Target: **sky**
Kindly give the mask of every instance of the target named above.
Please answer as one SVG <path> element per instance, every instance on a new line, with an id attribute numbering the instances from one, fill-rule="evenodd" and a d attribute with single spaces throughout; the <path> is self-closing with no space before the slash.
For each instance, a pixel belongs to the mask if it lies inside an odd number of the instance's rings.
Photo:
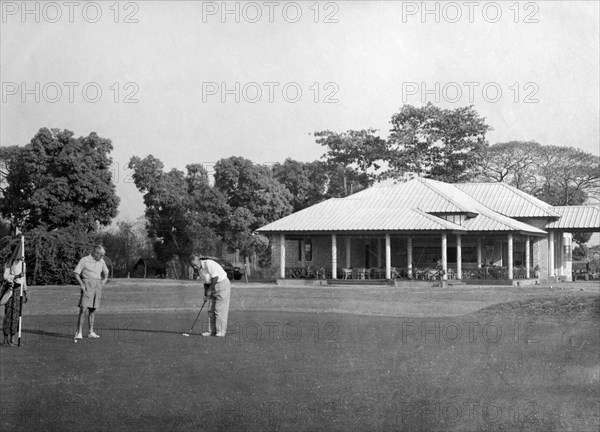
<path id="1" fill-rule="evenodd" d="M 314 131 L 376 128 L 384 139 L 389 135 L 390 119 L 405 104 L 421 106 L 428 102 L 451 109 L 472 105 L 494 130 L 486 134 L 490 144 L 515 140 L 534 140 L 544 145 L 573 146 L 600 155 L 599 108 L 599 1 L 539 2 L 342 2 L 198 2 L 192 1 L 78 2 L 41 2 L 1 1 L 0 78 L 3 87 L 0 108 L 0 142 L 2 146 L 27 144 L 41 127 L 67 129 L 82 137 L 94 132 L 113 141 L 113 175 L 121 202 L 116 220 L 134 220 L 144 213 L 143 197 L 134 186 L 127 164 L 131 157 L 153 155 L 163 162 L 167 170 L 201 162 L 210 171 L 217 160 L 238 155 L 268 165 L 290 158 L 303 161 L 320 159 L 325 149 L 315 142 Z"/>

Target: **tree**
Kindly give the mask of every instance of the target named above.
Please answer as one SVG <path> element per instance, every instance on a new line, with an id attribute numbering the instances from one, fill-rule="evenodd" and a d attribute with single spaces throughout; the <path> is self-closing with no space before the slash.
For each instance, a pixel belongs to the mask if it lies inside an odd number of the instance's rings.
<path id="1" fill-rule="evenodd" d="M 584 232 L 579 232 L 577 233 L 573 233 L 572 238 L 574 242 L 581 246 L 588 242 L 591 238 L 592 237 L 592 233 Z"/>
<path id="2" fill-rule="evenodd" d="M 327 198 L 328 184 L 329 180 L 327 175 L 325 163 L 319 161 L 307 162 L 302 162 L 287 158 L 283 164 L 279 163 L 275 164 L 272 168 L 274 178 L 287 188 L 291 195 L 291 202 L 294 212 L 298 211 L 322 201 Z"/>
<path id="3" fill-rule="evenodd" d="M 336 133 L 329 131 L 315 132 L 316 142 L 328 148 L 323 157 L 329 165 L 344 169 L 342 178 L 345 183 L 349 181 L 347 169 L 352 170 L 356 177 L 350 181 L 357 181 L 358 190 L 376 180 L 389 177 L 399 177 L 408 172 L 418 173 L 422 176 L 449 182 L 461 182 L 473 178 L 481 161 L 481 153 L 486 145 L 485 134 L 491 129 L 471 106 L 452 110 L 439 108 L 430 103 L 420 108 L 404 104 L 399 113 L 392 115 L 390 135 L 386 141 L 376 135 L 377 130 L 371 129 L 357 131 L 351 130 L 344 133 Z M 343 188 L 347 191 L 347 183 Z"/>
<path id="4" fill-rule="evenodd" d="M 534 167 L 542 146 L 536 142 L 530 141 L 526 142 L 522 141 L 511 141 L 506 143 L 498 143 L 485 148 L 484 152 L 484 156 L 481 161 L 481 169 L 479 175 L 479 179 L 483 181 L 504 182 L 509 184 L 521 190 L 531 192 L 536 189 L 537 181 Z"/>
<path id="5" fill-rule="evenodd" d="M 349 184 L 357 183 L 358 189 L 370 184 L 377 178 L 378 172 L 386 163 L 385 156 L 387 152 L 387 144 L 385 140 L 376 135 L 377 129 L 358 130 L 351 130 L 341 133 L 336 133 L 328 130 L 314 133 L 317 143 L 327 148 L 327 152 L 322 156 L 328 165 L 336 169 L 343 168 L 344 189 L 348 190 Z"/>
<path id="6" fill-rule="evenodd" d="M 265 246 L 262 240 L 262 236 L 255 235 L 251 227 L 254 223 L 255 219 L 251 212 L 247 208 L 241 207 L 237 207 L 232 213 L 228 223 L 227 231 L 224 232 L 224 240 L 231 250 L 238 250 L 245 258 L 250 256 L 255 252 L 259 252 Z"/>
<path id="7" fill-rule="evenodd" d="M 600 196 L 600 158 L 584 151 L 570 147 L 546 146 L 533 142 L 512 141 L 507 143 L 499 143 L 485 148 L 482 169 L 477 179 L 481 181 L 501 181 L 512 185 L 552 205 L 580 205 L 588 201 L 598 200 Z"/>
<path id="8" fill-rule="evenodd" d="M 475 169 L 481 161 L 481 152 L 486 143 L 485 134 L 491 129 L 471 106 L 452 110 L 439 108 L 430 103 L 420 108 L 409 105 L 403 106 L 399 113 L 393 115 L 391 120 L 392 128 L 387 144 L 387 152 L 385 159 L 389 165 L 388 176 L 397 177 L 406 172 L 414 172 L 433 179 L 453 183 L 468 181 L 474 176 Z"/>
<path id="9" fill-rule="evenodd" d="M 326 198 L 338 198 L 345 197 L 364 189 L 373 183 L 373 179 L 366 173 L 361 173 L 350 167 L 345 167 L 340 165 L 330 164 L 324 164 L 324 169 L 327 180 L 326 186 L 327 184 Z"/>
<path id="10" fill-rule="evenodd" d="M 78 261 L 84 256 L 89 254 L 93 245 L 97 243 L 98 239 L 95 233 L 84 232 L 75 227 L 61 228 L 49 231 L 42 227 L 37 227 L 24 233 L 25 239 L 25 257 L 27 272 L 27 283 L 34 285 L 59 285 L 76 283 L 72 272 Z M 5 263 L 9 256 L 11 247 L 20 241 L 20 237 L 7 236 L 0 239 L 0 260 Z"/>
<path id="11" fill-rule="evenodd" d="M 110 166 L 112 161 L 109 155 L 113 148 L 111 141 L 92 133 L 86 137 L 74 138 L 72 131 L 42 128 L 27 145 L 18 151 L 4 152 L 7 186 L 3 189 L 4 198 L 0 204 L 0 214 L 27 230 L 42 227 L 48 230 L 69 227 L 74 227 L 89 232 L 94 232 L 100 226 L 109 224 L 116 215 L 119 202 L 111 176 Z"/>
<path id="12" fill-rule="evenodd" d="M 585 244 L 581 244 L 573 248 L 572 254 L 573 260 L 577 261 L 581 261 L 586 259 L 588 255 L 589 249 Z"/>
<path id="13" fill-rule="evenodd" d="M 143 159 L 135 156 L 130 159 L 129 166 L 134 171 L 133 178 L 137 188 L 144 194 L 145 211 L 148 235 L 152 239 L 156 256 L 159 260 L 167 261 L 176 256 L 179 260 L 182 275 L 186 274 L 187 258 L 194 253 L 211 254 L 219 238 L 216 232 L 220 229 L 223 217 L 229 213 L 229 209 L 221 193 L 208 185 L 208 175 L 200 164 L 187 165 L 187 174 L 176 169 L 164 173 L 162 161 L 150 155 Z"/>
<path id="14" fill-rule="evenodd" d="M 290 214 L 292 210 L 291 200 L 292 196 L 286 188 L 274 178 L 268 167 L 254 164 L 250 160 L 239 157 L 231 157 L 226 159 L 222 159 L 215 164 L 215 187 L 227 197 L 227 203 L 233 211 L 238 208 L 246 208 L 253 216 L 253 221 L 248 227 L 253 231 L 261 226 Z"/>
<path id="15" fill-rule="evenodd" d="M 291 213 L 293 209 L 291 202 L 292 196 L 285 186 L 275 179 L 270 170 L 264 166 L 253 164 L 250 160 L 239 157 L 232 157 L 225 159 L 221 159 L 215 166 L 215 187 L 227 198 L 227 203 L 232 211 L 230 215 L 223 223 L 225 241 L 232 252 L 238 248 L 246 259 L 252 252 L 259 252 L 264 245 L 256 240 L 253 234 L 256 229 Z"/>
<path id="16" fill-rule="evenodd" d="M 8 186 L 7 179 L 9 172 L 9 168 L 22 148 L 18 146 L 8 146 L 6 147 L 0 147 L 0 198 L 4 197 L 6 187 Z"/>
<path id="17" fill-rule="evenodd" d="M 580 205 L 584 203 L 590 198 L 600 199 L 600 158 L 582 150 L 570 147 L 543 146 L 536 162 L 536 173 L 539 180 L 538 186 L 534 192 L 535 196 L 553 205 Z"/>
<path id="18" fill-rule="evenodd" d="M 153 256 L 153 252 L 145 231 L 145 227 L 140 227 L 140 222 L 136 223 L 132 222 L 120 221 L 115 229 L 99 234 L 99 240 L 103 245 L 112 261 L 115 271 L 115 275 L 126 276 L 128 272 L 140 257 L 148 258 Z"/>

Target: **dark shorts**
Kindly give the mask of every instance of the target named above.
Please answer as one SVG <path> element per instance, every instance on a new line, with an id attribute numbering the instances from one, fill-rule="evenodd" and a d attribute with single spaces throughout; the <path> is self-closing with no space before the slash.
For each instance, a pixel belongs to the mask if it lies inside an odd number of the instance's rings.
<path id="1" fill-rule="evenodd" d="M 102 284 L 100 279 L 84 279 L 83 281 L 85 288 L 81 293 L 80 300 L 78 306 L 81 307 L 86 307 L 91 309 L 95 309 L 99 307 L 102 293 Z"/>

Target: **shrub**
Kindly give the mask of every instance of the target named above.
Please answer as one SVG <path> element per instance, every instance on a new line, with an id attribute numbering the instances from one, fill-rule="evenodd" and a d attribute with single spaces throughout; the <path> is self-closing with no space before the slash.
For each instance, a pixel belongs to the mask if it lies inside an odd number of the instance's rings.
<path id="1" fill-rule="evenodd" d="M 32 285 L 59 285 L 75 283 L 73 270 L 82 257 L 89 254 L 96 240 L 95 234 L 69 228 L 57 229 L 49 232 L 42 228 L 37 228 L 25 233 L 25 258 L 27 274 L 27 282 Z M 4 237 L 0 245 L 0 254 L 3 263 L 8 260 L 11 247 L 21 241 L 20 238 Z"/>

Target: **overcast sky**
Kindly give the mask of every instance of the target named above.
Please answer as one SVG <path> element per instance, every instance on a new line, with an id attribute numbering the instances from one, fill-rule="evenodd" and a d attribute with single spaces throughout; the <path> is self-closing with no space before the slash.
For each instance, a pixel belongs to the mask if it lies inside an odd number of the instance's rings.
<path id="1" fill-rule="evenodd" d="M 450 109 L 472 104 L 494 129 L 488 136 L 490 144 L 512 140 L 534 140 L 542 144 L 572 146 L 600 155 L 599 110 L 599 2 L 585 2 L 333 2 L 227 2 L 194 2 L 190 1 L 84 2 L 2 2 L 1 38 L 2 99 L 0 121 L 0 145 L 26 145 L 41 127 L 70 129 L 78 136 L 94 132 L 113 141 L 117 191 L 121 199 L 119 219 L 130 220 L 143 214 L 143 201 L 132 182 L 126 165 L 131 156 L 154 155 L 170 168 L 184 169 L 187 163 L 205 163 L 208 169 L 221 158 L 240 155 L 258 163 L 282 162 L 287 157 L 303 161 L 317 160 L 324 152 L 311 135 L 314 131 L 376 128 L 387 138 L 391 116 L 405 103 L 419 106 L 428 101 Z"/>

